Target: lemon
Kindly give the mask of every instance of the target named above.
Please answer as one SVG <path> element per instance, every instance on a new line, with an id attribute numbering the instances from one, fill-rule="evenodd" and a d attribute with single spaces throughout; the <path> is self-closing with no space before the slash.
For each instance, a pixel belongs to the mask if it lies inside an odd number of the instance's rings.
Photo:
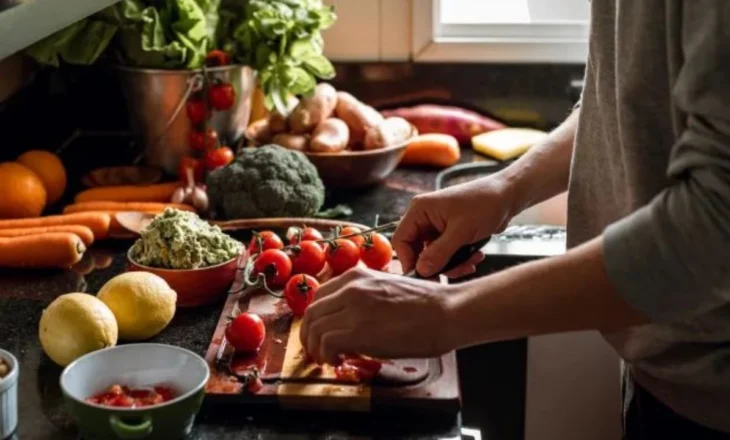
<path id="1" fill-rule="evenodd" d="M 118 327 L 112 311 L 101 301 L 92 295 L 81 293 L 70 293 L 58 297 L 43 311 L 39 326 L 39 338 L 44 351 L 52 360 L 61 366 L 65 366 L 81 356 L 87 353 L 116 345 L 118 337 Z"/>
<path id="2" fill-rule="evenodd" d="M 102 301 L 110 308 L 117 320 L 119 331 L 119 337 L 124 340 L 143 340 L 151 338 L 161 332 L 171 321 L 175 313 L 177 295 L 175 291 L 171 289 L 165 280 L 158 276 L 148 272 L 136 271 L 122 274 L 111 279 L 102 287 L 97 296 Z"/>

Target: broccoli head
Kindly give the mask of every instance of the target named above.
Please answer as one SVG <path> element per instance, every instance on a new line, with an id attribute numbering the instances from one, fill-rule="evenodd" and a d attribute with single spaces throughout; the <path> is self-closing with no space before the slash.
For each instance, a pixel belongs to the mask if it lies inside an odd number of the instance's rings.
<path id="1" fill-rule="evenodd" d="M 267 145 L 256 148 L 245 148 L 240 151 L 235 160 L 228 165 L 211 172 L 207 178 L 208 192 L 211 208 L 215 217 L 228 219 L 274 217 L 303 217 L 312 216 L 320 210 L 324 202 L 324 186 L 314 165 L 300 152 L 286 149 L 277 145 Z"/>

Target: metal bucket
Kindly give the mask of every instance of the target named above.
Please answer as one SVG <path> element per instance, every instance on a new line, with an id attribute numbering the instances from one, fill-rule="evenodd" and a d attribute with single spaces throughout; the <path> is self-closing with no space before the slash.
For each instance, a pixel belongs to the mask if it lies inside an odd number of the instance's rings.
<path id="1" fill-rule="evenodd" d="M 255 86 L 255 74 L 251 67 L 236 65 L 199 70 L 164 70 L 118 67 L 123 92 L 127 102 L 132 134 L 136 141 L 143 149 L 144 162 L 148 165 L 158 167 L 171 174 L 176 173 L 181 158 L 192 153 L 189 144 L 189 136 L 194 127 L 187 117 L 185 109 L 186 102 L 193 92 L 201 90 L 206 76 L 209 80 L 220 80 L 232 84 L 236 92 L 236 99 L 234 104 L 229 110 L 213 112 L 207 123 L 209 128 L 216 130 L 221 144 L 234 147 L 244 134 L 250 119 L 252 97 Z"/>

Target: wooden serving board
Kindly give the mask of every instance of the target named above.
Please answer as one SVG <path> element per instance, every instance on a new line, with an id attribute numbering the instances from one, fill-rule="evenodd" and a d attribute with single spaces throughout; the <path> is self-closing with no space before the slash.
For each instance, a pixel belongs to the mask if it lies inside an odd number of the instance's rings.
<path id="1" fill-rule="evenodd" d="M 456 414 L 460 408 L 460 400 L 455 353 L 450 353 L 439 358 L 386 361 L 377 377 L 369 384 L 354 384 L 338 381 L 332 366 L 326 365 L 320 366 L 310 362 L 304 354 L 299 337 L 300 320 L 293 316 L 285 301 L 262 292 L 254 292 L 243 296 L 237 293 L 230 293 L 206 355 L 211 371 L 211 378 L 206 387 L 207 401 L 214 403 L 267 405 L 285 409 L 368 412 L 390 411 L 400 409 L 419 412 L 428 411 Z M 255 355 L 237 354 L 226 341 L 224 334 L 229 317 L 242 311 L 249 311 L 259 314 L 266 324 L 267 334 L 261 349 Z M 264 386 L 256 393 L 246 392 L 239 378 L 249 372 L 254 365 L 259 370 Z M 402 273 L 399 262 L 394 261 L 389 268 L 391 272 Z M 241 281 L 237 279 L 230 292 L 240 290 Z"/>

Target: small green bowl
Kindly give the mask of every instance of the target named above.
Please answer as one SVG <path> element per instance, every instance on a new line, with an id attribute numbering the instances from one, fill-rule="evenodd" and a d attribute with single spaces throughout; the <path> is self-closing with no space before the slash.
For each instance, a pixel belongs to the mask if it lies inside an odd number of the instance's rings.
<path id="1" fill-rule="evenodd" d="M 93 352 L 78 359 L 66 367 L 61 375 L 60 382 L 67 408 L 76 421 L 81 435 L 84 439 L 93 440 L 133 439 L 168 440 L 181 439 L 191 432 L 195 417 L 200 409 L 204 396 L 204 389 L 210 374 L 208 365 L 203 358 L 187 350 L 174 346 L 159 344 L 128 344 Z M 85 399 L 103 392 L 114 384 L 125 385 L 131 388 L 146 388 L 159 385 L 172 387 L 179 393 L 178 397 L 162 404 L 135 409 L 113 408 L 90 403 Z"/>

